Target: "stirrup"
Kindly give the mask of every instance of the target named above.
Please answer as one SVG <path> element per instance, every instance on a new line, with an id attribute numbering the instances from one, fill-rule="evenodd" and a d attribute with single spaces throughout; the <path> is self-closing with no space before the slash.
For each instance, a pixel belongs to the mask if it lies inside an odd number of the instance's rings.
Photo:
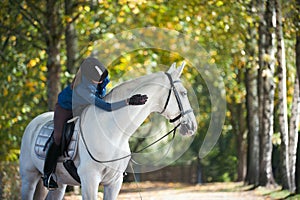
<path id="1" fill-rule="evenodd" d="M 50 191 L 55 190 L 58 188 L 58 184 L 56 182 L 53 178 L 52 176 L 53 174 L 48 175 L 50 176 L 45 175 L 47 176 L 42 177 L 44 186 Z"/>

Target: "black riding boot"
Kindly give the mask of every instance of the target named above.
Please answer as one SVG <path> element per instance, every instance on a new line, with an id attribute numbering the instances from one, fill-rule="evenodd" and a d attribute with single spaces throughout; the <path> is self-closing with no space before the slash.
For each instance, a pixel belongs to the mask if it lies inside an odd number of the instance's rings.
<path id="1" fill-rule="evenodd" d="M 55 171 L 58 158 L 60 154 L 60 146 L 55 144 L 56 143 L 52 140 L 51 140 L 49 148 L 46 155 L 44 166 L 44 173 L 43 182 L 44 186 L 51 190 L 58 188 L 58 186 L 56 182 L 54 180 L 52 176 Z"/>

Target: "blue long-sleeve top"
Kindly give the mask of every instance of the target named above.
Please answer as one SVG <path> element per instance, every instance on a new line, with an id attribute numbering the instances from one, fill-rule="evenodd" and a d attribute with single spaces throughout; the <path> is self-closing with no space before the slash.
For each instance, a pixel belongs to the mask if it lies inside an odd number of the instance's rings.
<path id="1" fill-rule="evenodd" d="M 101 87 L 97 87 L 97 84 L 90 83 L 85 77 L 82 77 L 81 82 L 81 83 L 72 90 L 71 86 L 69 85 L 59 94 L 58 98 L 58 102 L 61 107 L 65 109 L 70 110 L 84 107 L 91 104 L 95 104 L 98 107 L 102 109 L 107 111 L 111 111 L 119 109 L 126 106 L 127 104 L 126 100 L 124 100 L 112 103 L 105 102 L 102 98 L 105 96 L 106 92 L 106 86 L 109 82 L 108 78 L 104 79 L 104 80 L 100 86 Z"/>

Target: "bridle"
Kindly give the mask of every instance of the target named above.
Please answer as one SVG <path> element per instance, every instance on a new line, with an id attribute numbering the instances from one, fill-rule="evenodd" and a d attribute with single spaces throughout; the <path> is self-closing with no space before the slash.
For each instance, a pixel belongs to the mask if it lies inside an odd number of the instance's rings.
<path id="1" fill-rule="evenodd" d="M 143 151 L 148 148 L 152 146 L 166 137 L 172 133 L 173 133 L 172 137 L 172 141 L 174 140 L 177 128 L 184 122 L 182 122 L 178 123 L 172 130 L 165 134 L 161 137 L 145 147 L 137 151 L 121 157 L 115 159 L 107 160 L 99 160 L 94 157 L 91 152 L 90 152 L 84 137 L 81 124 L 81 119 L 79 123 L 82 139 L 87 151 L 90 156 L 95 162 L 102 163 L 108 163 L 112 162 L 119 161 L 132 156 Z M 174 83 L 178 83 L 182 82 L 180 80 L 174 81 L 169 73 L 165 72 L 170 82 L 171 87 L 170 87 L 167 99 L 163 109 L 160 113 L 161 114 L 165 112 L 170 100 L 172 91 L 173 91 L 179 108 L 180 113 L 174 118 L 169 120 L 171 124 L 175 122 L 185 115 L 193 111 L 192 109 L 184 110 L 179 94 L 174 84 Z"/>
<path id="2" fill-rule="evenodd" d="M 160 113 L 161 114 L 165 112 L 170 100 L 171 94 L 173 90 L 179 109 L 180 113 L 174 118 L 169 120 L 171 124 L 175 122 L 185 115 L 194 111 L 191 109 L 189 109 L 185 111 L 182 104 L 181 100 L 179 96 L 179 94 L 174 84 L 177 83 L 181 83 L 181 81 L 179 80 L 174 81 L 169 73 L 165 72 L 165 74 L 168 78 L 170 82 L 171 87 L 170 87 L 167 99 L 163 109 Z"/>

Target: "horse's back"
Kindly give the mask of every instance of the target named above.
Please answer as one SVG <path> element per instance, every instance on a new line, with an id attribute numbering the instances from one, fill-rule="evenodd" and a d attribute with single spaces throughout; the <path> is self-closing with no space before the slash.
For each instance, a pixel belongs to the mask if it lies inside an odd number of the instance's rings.
<path id="1" fill-rule="evenodd" d="M 32 165 L 32 157 L 34 150 L 34 143 L 39 131 L 42 127 L 44 124 L 53 119 L 54 112 L 47 112 L 42 114 L 41 114 L 34 118 L 27 126 L 24 132 L 22 139 L 21 149 L 20 156 L 20 168 L 21 172 L 23 168 L 28 168 L 29 166 L 27 165 Z"/>
<path id="2" fill-rule="evenodd" d="M 21 148 L 24 146 L 23 143 L 27 142 L 31 143 L 32 141 L 38 133 L 38 130 L 42 128 L 41 127 L 49 121 L 53 119 L 54 112 L 47 112 L 42 114 L 41 114 L 34 118 L 27 126 L 23 135 L 22 139 L 22 143 Z"/>

